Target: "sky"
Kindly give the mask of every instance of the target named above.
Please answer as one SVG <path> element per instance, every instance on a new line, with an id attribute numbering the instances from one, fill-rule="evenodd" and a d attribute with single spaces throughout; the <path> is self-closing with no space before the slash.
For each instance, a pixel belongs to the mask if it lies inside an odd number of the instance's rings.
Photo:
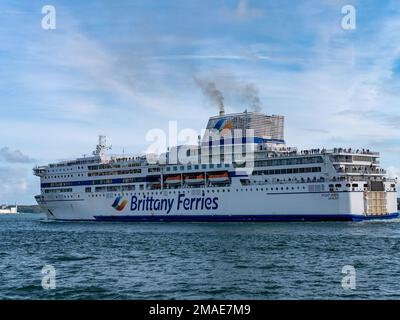
<path id="1" fill-rule="evenodd" d="M 177 121 L 179 129 L 192 128 L 199 132 L 204 128 L 209 116 L 217 115 L 218 107 L 203 95 L 196 79 L 212 81 L 224 92 L 226 112 L 239 112 L 249 108 L 234 89 L 237 84 L 249 84 L 257 89 L 263 113 L 285 115 L 285 137 L 287 145 L 302 148 L 326 148 L 339 147 L 368 148 L 381 152 L 381 163 L 393 177 L 400 174 L 400 1 L 268 0 L 218 0 L 187 1 L 183 0 L 55 1 L 16 1 L 0 0 L 0 203 L 34 203 L 34 195 L 40 193 L 39 179 L 31 174 L 34 166 L 89 154 L 95 147 L 99 134 L 105 134 L 115 154 L 144 152 L 150 143 L 146 138 L 146 132 L 155 128 L 167 130 L 169 121 Z M 49 4 L 55 8 L 55 29 L 44 29 L 42 7 Z M 355 9 L 355 29 L 344 29 L 342 7 L 351 4 Z"/>

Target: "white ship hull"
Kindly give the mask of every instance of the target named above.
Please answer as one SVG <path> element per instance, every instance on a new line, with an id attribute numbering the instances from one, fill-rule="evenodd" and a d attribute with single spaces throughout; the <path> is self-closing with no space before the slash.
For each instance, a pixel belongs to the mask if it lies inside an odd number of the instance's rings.
<path id="1" fill-rule="evenodd" d="M 49 219 L 62 220 L 127 221 L 338 221 L 380 219 L 397 217 L 397 211 L 396 192 L 387 192 L 387 207 L 388 213 L 384 215 L 366 215 L 365 210 L 365 195 L 363 191 L 339 192 L 270 192 L 253 187 L 247 191 L 232 189 L 228 192 L 228 188 L 213 188 L 213 190 L 183 189 L 177 191 L 164 191 L 139 193 L 108 194 L 98 197 L 87 197 L 71 200 L 49 200 L 39 203 L 47 214 Z M 118 210 L 114 208 L 125 200 L 126 204 Z M 149 198 L 147 202 L 142 200 Z"/>

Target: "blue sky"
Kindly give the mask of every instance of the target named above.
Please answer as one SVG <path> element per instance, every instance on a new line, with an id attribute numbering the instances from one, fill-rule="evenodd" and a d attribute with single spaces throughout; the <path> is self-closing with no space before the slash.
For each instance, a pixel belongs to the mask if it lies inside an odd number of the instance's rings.
<path id="1" fill-rule="evenodd" d="M 211 79 L 224 91 L 227 112 L 241 111 L 248 107 L 231 90 L 235 83 L 249 83 L 257 87 L 264 113 L 285 115 L 287 144 L 304 148 L 337 146 L 374 149 L 382 153 L 382 163 L 394 176 L 400 174 L 400 7 L 398 1 L 269 1 L 265 0 L 187 1 L 182 0 L 160 1 L 10 1 L 0 0 L 0 164 L 0 202 L 34 203 L 33 195 L 39 193 L 39 180 L 30 173 L 34 165 L 88 154 L 96 143 L 98 134 L 106 134 L 113 147 L 113 153 L 142 152 L 149 144 L 145 139 L 146 132 L 153 128 L 167 129 L 169 120 L 177 120 L 180 129 L 191 128 L 201 131 L 209 116 L 217 114 L 217 107 L 204 97 L 194 78 Z M 356 8 L 356 30 L 345 30 L 341 28 L 342 7 L 349 4 Z M 56 30 L 43 30 L 41 26 L 43 5 L 53 5 L 56 9 Z"/>

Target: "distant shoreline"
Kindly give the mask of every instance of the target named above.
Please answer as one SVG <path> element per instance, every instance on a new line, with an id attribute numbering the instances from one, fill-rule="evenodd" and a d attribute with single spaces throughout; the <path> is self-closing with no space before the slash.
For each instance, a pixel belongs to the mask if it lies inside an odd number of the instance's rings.
<path id="1" fill-rule="evenodd" d="M 18 205 L 18 213 L 41 213 L 43 212 L 41 208 L 37 205 Z"/>

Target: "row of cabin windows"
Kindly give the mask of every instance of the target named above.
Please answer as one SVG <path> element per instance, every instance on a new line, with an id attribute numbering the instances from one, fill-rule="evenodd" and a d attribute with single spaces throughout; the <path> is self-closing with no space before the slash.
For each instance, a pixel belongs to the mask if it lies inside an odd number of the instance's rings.
<path id="1" fill-rule="evenodd" d="M 253 175 L 268 175 L 285 174 L 289 174 L 306 173 L 310 173 L 321 172 L 321 167 L 309 167 L 305 168 L 295 168 L 285 169 L 265 170 L 257 170 L 253 171 Z"/>
<path id="2" fill-rule="evenodd" d="M 88 170 L 93 170 L 106 169 L 110 169 L 114 167 L 110 164 L 100 164 L 102 165 L 88 166 Z"/>
<path id="3" fill-rule="evenodd" d="M 136 169 L 132 170 L 117 171 L 109 172 L 104 172 L 88 173 L 88 176 L 117 175 L 122 174 L 129 174 L 140 173 L 143 171 L 140 169 Z M 110 169 L 115 168 L 119 168 L 122 166 L 118 165 L 102 164 L 103 165 L 92 166 L 88 166 L 88 170 Z M 223 164 L 208 164 L 208 168 L 212 169 L 215 168 L 222 168 L 223 166 L 227 168 L 229 167 L 229 164 Z M 191 171 L 192 169 L 197 170 L 200 168 L 200 165 L 188 165 L 186 169 Z M 52 176 L 44 177 L 48 179 L 53 178 L 71 177 L 74 175 L 63 175 L 61 176 Z M 166 171 L 178 171 L 178 166 L 173 166 L 171 167 L 166 167 Z M 155 168 L 149 168 L 148 171 L 150 173 L 155 172 L 159 172 L 162 170 L 157 167 Z M 56 172 L 74 170 L 66 168 L 68 169 L 56 170 L 49 170 L 49 172 Z M 208 169 L 206 164 L 202 164 L 200 169 Z M 179 170 L 181 171 L 185 170 L 185 166 L 179 166 Z M 83 167 L 78 167 L 78 169 L 83 169 Z M 78 174 L 79 177 L 84 175 Z"/>
<path id="4" fill-rule="evenodd" d="M 369 162 L 373 162 L 373 158 L 365 156 L 353 156 L 353 161 Z"/>
<path id="5" fill-rule="evenodd" d="M 306 190 L 306 186 L 292 186 L 290 187 L 282 187 L 260 188 L 255 188 L 254 190 L 257 191 L 295 191 Z M 138 195 L 157 195 L 168 194 L 185 193 L 185 191 L 164 191 L 162 192 L 138 192 Z M 204 190 L 205 194 L 206 193 L 232 192 L 230 189 L 218 189 L 214 190 L 212 189 L 210 190 Z M 240 189 L 235 189 L 236 192 L 252 192 L 253 188 L 242 188 Z M 103 193 L 104 194 L 90 194 L 89 197 L 104 197 L 107 195 Z M 352 187 L 354 188 L 358 187 L 358 184 L 346 184 L 347 187 Z M 64 194 L 63 198 L 73 198 L 73 196 L 65 195 Z M 335 187 L 339 188 L 343 185 L 339 184 L 336 184 Z M 333 189 L 333 184 L 329 185 L 330 189 Z M 121 195 L 120 193 L 115 193 L 114 196 Z M 48 190 L 46 190 L 45 193 L 49 193 Z M 77 198 L 80 198 L 80 195 L 77 195 Z M 368 187 L 365 184 L 364 187 Z M 129 195 L 126 192 L 125 195 Z M 131 192 L 130 195 L 134 195 Z M 55 197 L 58 198 L 58 196 Z"/>
<path id="6" fill-rule="evenodd" d="M 127 186 L 117 186 L 101 187 L 97 187 L 95 188 L 95 192 L 108 192 L 123 191 L 121 192 L 128 191 L 135 191 L 136 187 L 135 185 L 129 185 Z M 163 192 L 168 192 L 170 194 L 180 193 L 184 193 L 185 191 L 183 190 L 181 191 L 165 191 Z M 92 187 L 88 187 L 84 189 L 86 193 L 91 193 L 92 191 Z M 143 194 L 162 194 L 162 192 L 152 191 L 154 192 L 146 192 Z M 138 185 L 140 186 L 136 189 L 138 190 L 144 190 L 144 185 Z M 204 191 L 211 192 L 209 191 L 211 190 L 206 190 Z M 219 189 L 217 189 L 217 192 L 219 192 Z M 210 191 L 212 192 L 214 192 L 214 191 Z M 140 193 L 141 192 L 137 193 L 140 194 Z"/>
<path id="7" fill-rule="evenodd" d="M 126 185 L 122 186 L 95 187 L 95 192 L 104 192 L 127 191 L 135 191 L 136 187 L 135 185 Z M 72 192 L 72 188 L 63 188 L 61 189 L 51 189 L 45 190 L 45 193 L 63 193 Z M 341 188 L 343 184 L 329 184 L 329 189 L 336 188 Z M 346 187 L 350 187 L 357 188 L 359 184 L 346 184 Z M 85 190 L 86 193 L 92 193 L 92 187 L 86 187 Z M 146 194 L 162 194 L 162 192 L 146 192 Z M 138 190 L 144 190 L 144 185 L 139 185 Z M 170 193 L 183 192 L 185 191 L 168 191 Z M 214 190 L 206 190 L 206 192 L 214 192 Z M 291 187 L 286 187 L 286 190 L 290 190 Z M 296 188 L 292 186 L 291 190 L 295 190 Z M 297 185 L 297 189 L 301 189 L 301 187 Z M 280 190 L 277 186 L 275 190 Z M 284 190 L 284 187 L 281 187 L 281 190 Z M 260 190 L 256 187 L 256 191 Z M 264 188 L 260 188 L 263 192 Z M 369 185 L 364 185 L 365 188 Z M 266 191 L 270 189 L 265 188 Z M 251 187 L 249 191 L 252 191 Z M 275 188 L 269 188 L 272 190 Z M 240 189 L 236 189 L 237 192 Z M 302 188 L 305 189 L 304 185 Z M 247 187 L 245 190 L 248 191 Z M 216 190 L 219 192 L 219 189 Z M 243 189 L 240 190 L 243 191 Z"/>
<path id="8" fill-rule="evenodd" d="M 220 164 L 212 164 L 206 165 L 208 164 L 196 165 L 188 165 L 186 169 L 189 170 L 198 170 L 199 168 L 204 169 L 211 168 L 209 169 L 218 168 L 222 168 L 223 166 L 226 168 L 227 168 L 231 165 L 227 164 L 223 164 L 219 163 Z M 173 166 L 171 167 L 166 167 L 166 171 L 168 172 L 173 171 L 183 171 L 185 170 L 185 166 Z M 179 167 L 179 169 L 177 168 Z"/>
<path id="9" fill-rule="evenodd" d="M 55 199 L 64 199 L 62 198 L 67 199 L 65 198 L 73 199 L 80 198 L 80 197 L 79 193 L 78 195 L 57 195 L 56 194 Z"/>
<path id="10" fill-rule="evenodd" d="M 107 186 L 95 187 L 95 192 L 104 192 L 123 191 L 127 191 L 144 190 L 145 186 L 143 183 L 138 186 L 134 185 L 112 186 Z M 72 192 L 72 188 L 64 188 L 60 189 L 46 190 L 45 193 L 56 192 Z M 141 182 L 139 178 L 126 178 L 128 179 L 123 179 L 123 183 Z M 67 186 L 68 183 L 50 183 L 48 187 L 56 187 Z M 93 184 L 111 184 L 113 180 L 98 180 Z M 343 184 L 329 184 L 329 188 L 341 188 Z M 349 183 L 344 186 L 349 187 L 357 188 L 359 186 L 357 183 L 349 184 Z M 92 187 L 86 187 L 84 192 L 88 193 L 92 192 Z M 246 179 L 249 183 L 242 183 L 245 184 L 250 184 L 250 180 Z M 369 186 L 366 183 L 364 186 L 365 187 Z M 62 191 L 52 191 L 54 190 L 64 190 Z M 269 182 L 266 179 L 265 182 Z"/>
<path id="11" fill-rule="evenodd" d="M 106 164 L 94 165 L 88 166 L 88 170 L 93 170 L 110 169 L 114 168 L 131 167 L 136 167 L 142 165 L 141 163 L 130 163 L 122 165 L 118 164 Z"/>
<path id="12" fill-rule="evenodd" d="M 285 191 L 306 190 L 306 186 L 290 186 L 292 187 L 259 188 L 245 188 L 235 189 L 236 192 L 244 192 L 263 191 Z M 138 192 L 138 195 L 155 195 L 170 194 L 168 195 L 179 193 L 184 193 L 184 191 L 165 191 L 163 192 Z M 203 192 L 208 193 L 218 193 L 231 192 L 231 189 L 212 189 L 210 190 L 206 190 Z M 104 194 L 90 194 L 89 197 L 104 197 L 107 195 L 103 193 Z M 67 196 L 64 196 L 64 198 L 73 198 L 73 196 Z M 120 195 L 119 193 L 115 193 L 114 196 Z M 77 195 L 78 199 L 81 195 Z M 129 193 L 125 193 L 126 196 Z M 134 193 L 130 193 L 131 196 Z M 58 196 L 55 197 L 58 198 Z"/>
<path id="13" fill-rule="evenodd" d="M 63 188 L 61 189 L 48 189 L 43 192 L 47 193 L 67 193 L 72 192 L 72 188 Z"/>
<path id="14" fill-rule="evenodd" d="M 73 171 L 76 169 L 72 167 L 60 169 L 49 169 L 48 172 L 57 173 L 72 171 Z M 84 167 L 82 166 L 78 166 L 77 169 L 84 169 Z"/>
<path id="15" fill-rule="evenodd" d="M 284 190 L 288 191 L 293 190 L 291 191 L 300 190 L 306 190 L 306 186 L 295 186 L 297 187 L 291 186 L 293 187 L 286 187 L 264 188 L 245 188 L 235 189 L 236 192 L 242 192 L 265 191 L 284 191 Z M 183 191 L 165 191 L 163 192 L 138 192 L 137 195 L 152 195 L 179 194 L 186 193 Z M 204 193 L 218 193 L 231 192 L 231 189 L 213 189 L 209 190 L 204 190 Z M 89 197 L 104 197 L 107 195 L 103 193 L 104 194 L 89 194 Z M 133 193 L 122 193 L 122 195 L 133 195 Z M 121 193 L 115 193 L 114 196 L 121 195 Z"/>
<path id="16" fill-rule="evenodd" d="M 42 188 L 65 187 L 68 186 L 93 185 L 113 184 L 113 179 L 100 179 L 102 180 L 83 181 L 63 182 L 58 182 L 44 183 L 42 184 Z M 136 183 L 145 182 L 145 177 L 139 177 L 137 178 L 125 178 L 121 179 L 121 183 Z"/>
<path id="17" fill-rule="evenodd" d="M 135 191 L 136 187 L 135 185 L 125 185 L 123 186 L 113 186 L 95 187 L 95 192 L 106 192 L 125 191 Z M 91 187 L 87 187 L 86 189 L 85 187 L 85 192 L 88 193 L 92 192 L 92 188 Z M 140 185 L 138 189 L 139 190 L 144 190 L 144 185 Z"/>
<path id="18" fill-rule="evenodd" d="M 54 176 L 56 175 L 52 176 L 45 176 L 42 178 L 46 179 L 50 179 L 63 178 L 67 178 L 74 177 L 75 175 L 71 174 L 72 175 L 66 175 Z M 75 174 L 77 175 L 75 176 L 81 177 L 79 176 L 83 177 L 85 175 L 83 174 Z"/>
<path id="19" fill-rule="evenodd" d="M 255 161 L 255 166 L 259 167 L 270 166 L 292 165 L 306 164 L 319 163 L 323 163 L 323 158 L 320 156 L 315 156 L 313 157 L 289 158 L 290 159 L 275 159 L 259 161 Z"/>
<path id="20" fill-rule="evenodd" d="M 142 172 L 142 170 L 140 169 L 134 169 L 130 170 L 112 171 L 90 172 L 88 174 L 89 178 L 91 176 L 101 176 L 116 175 L 133 174 L 137 174 Z"/>
<path id="21" fill-rule="evenodd" d="M 108 192 L 123 191 L 135 191 L 135 185 L 129 185 L 127 186 L 122 186 L 100 187 L 96 187 L 94 192 Z M 306 190 L 305 186 L 299 186 L 295 187 L 289 187 L 255 188 L 255 191 L 264 191 L 294 190 Z M 143 192 L 143 194 L 150 195 L 160 195 L 164 193 L 172 194 L 181 193 L 185 193 L 185 190 L 181 191 L 164 191 L 156 192 L 158 191 L 148 192 Z M 67 193 L 72 192 L 72 188 L 64 188 L 62 189 L 52 189 L 43 191 L 46 193 Z M 329 184 L 330 189 L 336 188 L 340 188 L 344 185 L 340 184 Z M 243 188 L 239 189 L 236 189 L 236 192 L 241 191 L 253 191 L 253 188 Z M 352 184 L 347 184 L 344 186 L 349 187 L 356 188 L 359 186 L 356 182 Z M 220 192 L 220 188 L 215 190 L 211 189 L 212 190 L 204 190 L 204 192 L 209 193 Z M 92 193 L 92 187 L 86 187 L 85 190 L 86 193 Z M 138 189 L 143 190 L 145 185 L 140 185 Z M 365 189 L 369 185 L 364 184 Z M 225 189 L 222 189 L 221 192 L 225 192 Z M 227 192 L 230 192 L 230 189 L 226 189 Z M 137 192 L 139 196 L 142 192 Z"/>
<path id="22" fill-rule="evenodd" d="M 334 184 L 329 184 L 329 188 L 333 188 L 333 187 L 337 188 L 341 188 L 342 186 L 342 184 L 338 184 L 332 185 Z M 357 188 L 359 185 L 356 183 L 352 184 L 347 184 L 344 186 L 349 187 Z M 364 187 L 368 187 L 367 183 L 366 185 L 365 183 Z"/>

